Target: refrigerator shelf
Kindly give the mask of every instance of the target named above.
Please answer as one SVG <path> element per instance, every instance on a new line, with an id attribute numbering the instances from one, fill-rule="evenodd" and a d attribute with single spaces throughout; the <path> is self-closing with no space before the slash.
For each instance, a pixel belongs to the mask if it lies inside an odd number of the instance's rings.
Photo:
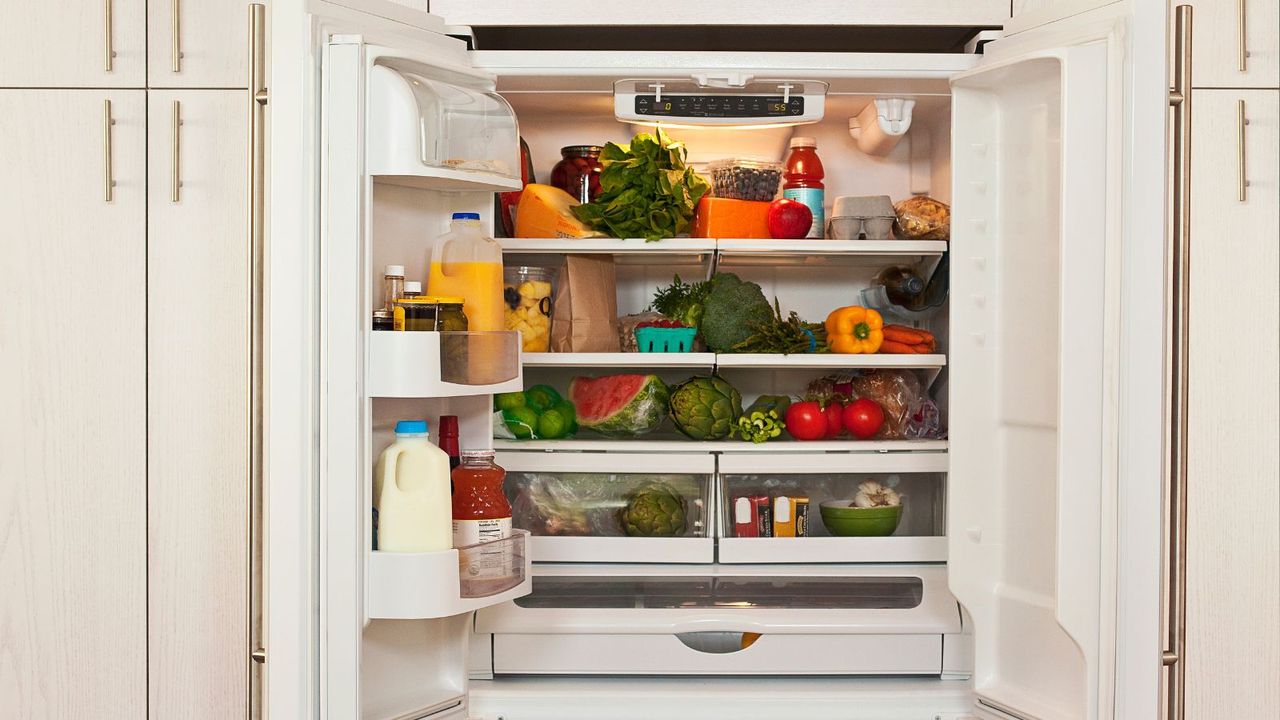
<path id="1" fill-rule="evenodd" d="M 945 562 L 947 558 L 947 537 L 890 537 L 815 537 L 793 538 L 721 538 L 717 540 L 718 562 L 727 564 L 750 563 L 874 563 L 899 562 L 912 563 Z M 810 522 L 821 523 L 821 517 L 811 517 Z"/>
<path id="2" fill-rule="evenodd" d="M 780 354 L 655 353 L 548 353 L 526 353 L 522 355 L 523 367 L 609 368 L 702 368 L 710 370 L 719 368 L 794 369 L 833 369 L 900 368 L 938 370 L 946 366 L 946 356 L 942 354 L 923 354 L 915 355 L 893 354 L 849 355 L 832 353 Z"/>
<path id="3" fill-rule="evenodd" d="M 850 440 L 810 441 L 776 440 L 759 444 L 731 440 L 715 441 L 695 441 L 668 435 L 660 439 L 619 440 L 589 437 L 559 440 L 525 440 L 493 439 L 494 449 L 501 451 L 587 452 L 616 453 L 713 453 L 758 455 L 802 453 L 828 458 L 833 454 L 839 454 L 843 464 L 856 464 L 863 458 L 886 454 L 891 457 L 907 458 L 926 453 L 938 453 L 945 463 L 947 440 L 908 440 L 862 441 Z"/>
<path id="4" fill-rule="evenodd" d="M 489 394 L 522 390 L 523 384 L 519 356 L 519 334 L 514 332 L 411 332 L 380 331 L 370 333 L 368 353 L 366 392 L 369 397 L 438 398 Z"/>
<path id="5" fill-rule="evenodd" d="M 633 263 L 650 255 L 655 263 L 671 264 L 675 256 L 715 255 L 721 264 L 748 264 L 759 261 L 769 264 L 829 264 L 842 261 L 861 262 L 883 262 L 887 259 L 900 261 L 907 258 L 940 257 L 948 248 L 948 241 L 884 240 L 810 240 L 666 238 L 651 243 L 638 238 L 621 239 L 609 238 L 568 239 L 564 238 L 504 238 L 498 240 L 508 255 L 569 254 L 606 254 L 615 256 L 620 263 Z"/>
<path id="6" fill-rule="evenodd" d="M 531 557 L 527 550 L 528 532 L 516 529 L 508 538 L 459 548 L 428 553 L 371 552 L 369 557 L 367 615 L 371 619 L 421 619 L 447 617 L 469 612 L 528 594 L 532 589 Z"/>

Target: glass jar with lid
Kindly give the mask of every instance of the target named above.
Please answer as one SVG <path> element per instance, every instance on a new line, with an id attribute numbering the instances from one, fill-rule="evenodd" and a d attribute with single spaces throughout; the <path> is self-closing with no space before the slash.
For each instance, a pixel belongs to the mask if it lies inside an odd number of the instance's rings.
<path id="1" fill-rule="evenodd" d="M 436 327 L 438 331 L 449 332 L 468 331 L 469 323 L 464 311 L 464 298 L 460 297 L 440 296 L 435 296 L 436 308 Z"/>
<path id="2" fill-rule="evenodd" d="M 437 320 L 437 306 L 434 298 L 426 296 L 408 298 L 402 298 L 396 302 L 393 312 L 393 329 L 397 331 L 435 331 Z"/>
<path id="3" fill-rule="evenodd" d="M 602 146 L 587 145 L 567 146 L 561 149 L 562 159 L 552 168 L 550 184 L 565 191 L 581 203 L 591 202 L 600 190 L 600 175 L 602 168 L 600 157 Z"/>

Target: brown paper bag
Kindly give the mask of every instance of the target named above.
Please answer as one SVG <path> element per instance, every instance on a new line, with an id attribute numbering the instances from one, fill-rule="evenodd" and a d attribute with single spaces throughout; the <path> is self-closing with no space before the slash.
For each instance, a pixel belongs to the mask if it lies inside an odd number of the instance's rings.
<path id="1" fill-rule="evenodd" d="M 617 329 L 616 274 L 613 257 L 608 255 L 566 255 L 564 266 L 559 274 L 552 315 L 550 344 L 552 352 L 620 352 Z"/>

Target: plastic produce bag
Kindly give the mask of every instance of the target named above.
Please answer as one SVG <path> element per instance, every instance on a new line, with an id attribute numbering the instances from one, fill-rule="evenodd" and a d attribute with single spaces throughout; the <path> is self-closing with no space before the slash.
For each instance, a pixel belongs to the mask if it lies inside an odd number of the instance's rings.
<path id="1" fill-rule="evenodd" d="M 940 439 L 943 435 L 940 424 L 940 413 L 936 405 L 928 396 L 915 372 L 908 370 L 883 369 L 864 372 L 851 380 L 852 398 L 868 398 L 880 405 L 884 412 L 884 424 L 877 436 L 878 439 Z"/>
<path id="2" fill-rule="evenodd" d="M 704 509 L 702 498 L 702 483 L 693 476 L 595 473 L 513 473 L 508 476 L 508 494 L 512 496 L 513 521 L 516 527 L 528 530 L 536 535 L 553 536 L 595 536 L 614 537 L 626 535 L 620 516 L 636 492 L 656 486 L 667 487 L 684 498 L 684 536 L 699 536 L 704 534 Z"/>
<path id="3" fill-rule="evenodd" d="M 914 196 L 900 201 L 893 206 L 897 217 L 894 226 L 895 236 L 901 239 L 926 240 L 945 240 L 949 238 L 950 226 L 950 210 L 948 205 L 927 196 Z"/>

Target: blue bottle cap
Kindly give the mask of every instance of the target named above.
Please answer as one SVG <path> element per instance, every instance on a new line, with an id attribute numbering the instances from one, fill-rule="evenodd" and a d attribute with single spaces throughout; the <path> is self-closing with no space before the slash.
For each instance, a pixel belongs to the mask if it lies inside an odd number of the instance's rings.
<path id="1" fill-rule="evenodd" d="M 428 432 L 428 423 L 424 420 L 402 420 L 397 422 L 395 429 L 395 434 L 424 434 Z"/>
<path id="2" fill-rule="evenodd" d="M 456 212 L 452 214 L 452 220 L 479 220 L 480 218 L 479 213 L 471 212 Z"/>

